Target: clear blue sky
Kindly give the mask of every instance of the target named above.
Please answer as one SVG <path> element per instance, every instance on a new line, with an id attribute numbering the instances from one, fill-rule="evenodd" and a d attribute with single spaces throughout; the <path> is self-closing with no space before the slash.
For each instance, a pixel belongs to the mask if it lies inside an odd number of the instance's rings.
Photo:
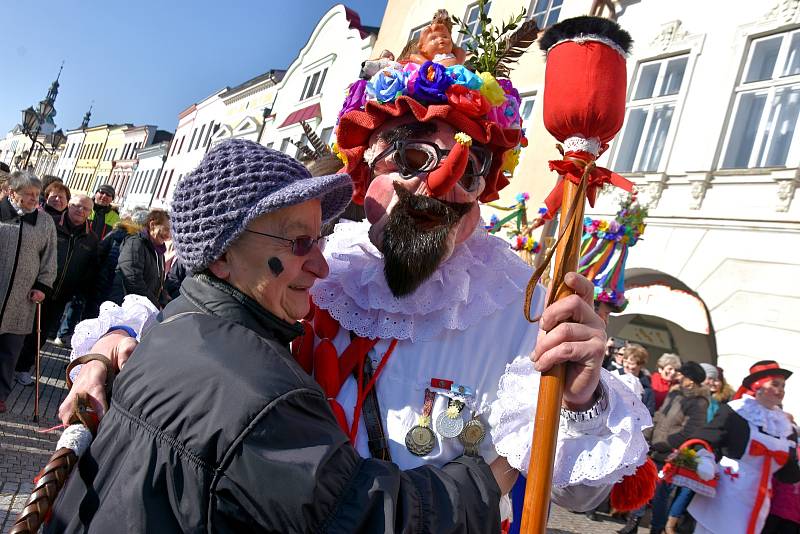
<path id="1" fill-rule="evenodd" d="M 273 68 L 286 68 L 296 56 L 320 18 L 335 2 L 328 0 L 148 0 L 130 3 L 116 0 L 81 0 L 70 2 L 10 0 L 0 4 L 0 137 L 19 122 L 21 110 L 43 99 L 63 59 L 65 63 L 59 95 L 56 101 L 56 124 L 65 130 L 78 127 L 92 99 L 94 103 L 91 124 L 114 123 L 154 124 L 162 129 L 174 131 L 179 111 L 223 87 L 235 85 Z M 350 0 L 344 4 L 358 12 L 364 25 L 380 26 L 386 0 Z"/>

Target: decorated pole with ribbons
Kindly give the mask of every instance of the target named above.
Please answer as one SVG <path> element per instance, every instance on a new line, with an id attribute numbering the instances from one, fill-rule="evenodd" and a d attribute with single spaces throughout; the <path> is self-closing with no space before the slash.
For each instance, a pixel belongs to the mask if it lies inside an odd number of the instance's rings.
<path id="1" fill-rule="evenodd" d="M 631 37 L 613 21 L 595 17 L 576 17 L 552 26 L 540 40 L 540 47 L 546 54 L 544 97 L 544 126 L 561 144 L 562 160 L 550 161 L 550 169 L 559 172 L 558 182 L 546 200 L 547 218 L 562 210 L 556 245 L 536 271 L 528 286 L 524 314 L 529 321 L 535 321 L 530 315 L 531 300 L 536 283 L 555 252 L 551 287 L 547 305 L 570 295 L 572 291 L 564 284 L 565 274 L 577 270 L 583 229 L 584 204 L 587 199 L 593 205 L 599 188 L 608 183 L 630 191 L 633 185 L 624 178 L 608 170 L 597 166 L 595 162 L 622 127 L 625 111 L 626 89 L 626 57 L 631 44 Z M 561 364 L 542 374 L 539 388 L 531 457 L 526 489 L 521 531 L 527 533 L 545 533 L 549 508 L 553 466 L 566 368 Z"/>

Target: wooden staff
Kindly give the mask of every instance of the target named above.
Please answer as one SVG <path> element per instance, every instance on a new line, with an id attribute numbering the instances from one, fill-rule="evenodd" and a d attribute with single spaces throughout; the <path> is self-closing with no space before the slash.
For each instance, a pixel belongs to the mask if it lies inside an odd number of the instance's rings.
<path id="1" fill-rule="evenodd" d="M 41 372 L 40 365 L 41 335 L 41 302 L 36 302 L 36 328 L 37 332 L 36 339 L 37 345 L 35 365 L 35 394 L 34 405 L 33 422 L 38 423 L 39 421 L 39 398 L 40 392 L 39 388 L 40 372 Z"/>
<path id="2" fill-rule="evenodd" d="M 545 533 L 547 524 L 552 480 L 552 476 L 566 368 L 560 363 L 541 375 L 530 460 L 522 518 L 521 533 Z M 563 178 L 562 215 L 559 226 L 559 239 L 556 246 L 555 259 L 550 293 L 547 305 L 574 293 L 564 282 L 566 274 L 577 270 L 582 235 L 588 173 L 594 163 L 589 163 L 579 185 Z M 563 207 L 569 206 L 568 212 L 563 214 Z"/>

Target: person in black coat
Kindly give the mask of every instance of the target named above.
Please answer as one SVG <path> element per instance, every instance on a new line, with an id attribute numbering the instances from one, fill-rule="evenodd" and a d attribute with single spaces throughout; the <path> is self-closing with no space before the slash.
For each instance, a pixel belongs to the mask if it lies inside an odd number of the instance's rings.
<path id="1" fill-rule="evenodd" d="M 91 291 L 97 262 L 96 258 L 98 242 L 97 236 L 90 230 L 87 219 L 92 207 L 92 200 L 87 195 L 75 195 L 70 199 L 67 210 L 56 221 L 57 255 L 57 272 L 53 288 L 42 304 L 40 346 L 49 334 L 55 334 L 67 303 L 76 296 L 83 296 Z M 29 380 L 28 373 L 35 362 L 38 334 L 34 323 L 32 331 L 26 338 L 16 366 L 17 380 L 25 385 Z"/>
<path id="2" fill-rule="evenodd" d="M 151 209 L 141 230 L 133 235 L 126 236 L 122 243 L 111 292 L 109 299 L 118 304 L 122 303 L 125 295 L 134 294 L 145 296 L 159 309 L 168 301 L 168 297 L 162 293 L 165 279 L 165 241 L 170 240 L 170 218 L 166 211 L 159 209 Z"/>

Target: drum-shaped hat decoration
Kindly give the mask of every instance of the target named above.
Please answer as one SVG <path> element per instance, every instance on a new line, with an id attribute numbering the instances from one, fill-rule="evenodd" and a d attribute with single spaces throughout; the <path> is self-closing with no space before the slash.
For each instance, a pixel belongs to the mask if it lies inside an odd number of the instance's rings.
<path id="1" fill-rule="evenodd" d="M 578 184 L 586 172 L 588 179 L 587 198 L 593 206 L 597 190 L 605 183 L 610 183 L 629 191 L 633 188 L 630 182 L 606 169 L 594 167 L 594 161 L 604 150 L 621 128 L 624 121 L 627 77 L 625 58 L 631 46 L 631 37 L 614 22 L 607 19 L 584 16 L 566 20 L 550 28 L 541 39 L 539 47 L 547 53 L 544 95 L 544 121 L 546 129 L 563 144 L 564 160 L 550 162 L 550 169 Z M 560 207 L 562 184 L 561 179 L 546 201 L 550 217 Z"/>

